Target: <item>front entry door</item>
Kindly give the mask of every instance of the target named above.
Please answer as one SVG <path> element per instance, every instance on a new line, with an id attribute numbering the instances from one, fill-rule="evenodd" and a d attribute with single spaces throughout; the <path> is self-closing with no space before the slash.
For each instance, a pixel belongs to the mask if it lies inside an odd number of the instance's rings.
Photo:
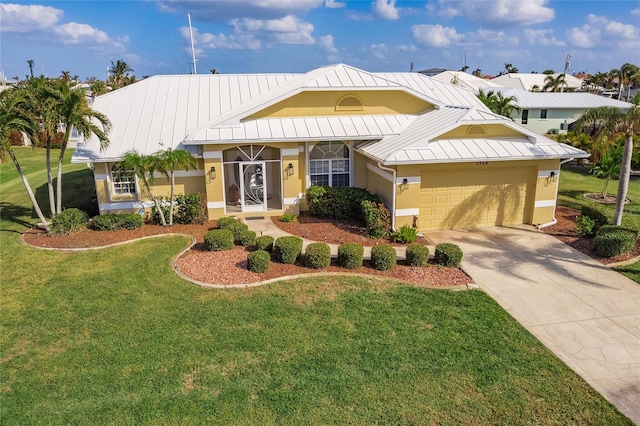
<path id="1" fill-rule="evenodd" d="M 265 162 L 241 162 L 240 167 L 241 177 L 240 181 L 241 203 L 243 212 L 262 211 L 266 211 L 266 193 Z"/>

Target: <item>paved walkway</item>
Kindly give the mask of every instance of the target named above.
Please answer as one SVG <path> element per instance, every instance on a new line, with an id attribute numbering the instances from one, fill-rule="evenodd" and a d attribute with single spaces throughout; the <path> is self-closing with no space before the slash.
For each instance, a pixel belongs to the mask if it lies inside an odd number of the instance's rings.
<path id="1" fill-rule="evenodd" d="M 432 243 L 449 242 L 457 244 L 462 248 L 464 255 L 462 266 L 475 282 L 552 351 L 622 412 L 640 426 L 640 285 L 552 237 L 530 227 L 486 228 L 469 231 L 445 231 L 427 234 Z"/>

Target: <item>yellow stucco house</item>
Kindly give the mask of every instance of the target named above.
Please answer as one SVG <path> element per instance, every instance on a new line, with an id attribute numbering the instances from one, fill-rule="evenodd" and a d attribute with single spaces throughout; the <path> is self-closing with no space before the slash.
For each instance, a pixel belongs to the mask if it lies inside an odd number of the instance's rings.
<path id="1" fill-rule="evenodd" d="M 526 224 L 543 225 L 553 222 L 561 161 L 586 157 L 588 153 L 541 136 L 489 111 L 471 91 L 415 73 L 372 73 L 341 64 L 316 69 L 304 74 L 200 75 L 155 76 L 97 98 L 92 107 L 108 116 L 113 124 L 108 148 L 102 150 L 94 138 L 80 143 L 71 161 L 93 165 L 100 212 L 131 212 L 150 207 L 147 195 L 132 173 L 115 165 L 127 150 L 147 155 L 168 148 L 189 150 L 198 160 L 199 169 L 177 174 L 177 193 L 206 193 L 209 218 L 280 215 L 307 209 L 303 194 L 310 185 L 353 186 L 365 188 L 382 197 L 392 213 L 394 229 L 406 224 L 417 226 L 420 231 L 493 225 Z M 154 193 L 166 196 L 170 186 L 161 176 L 156 177 Z"/>

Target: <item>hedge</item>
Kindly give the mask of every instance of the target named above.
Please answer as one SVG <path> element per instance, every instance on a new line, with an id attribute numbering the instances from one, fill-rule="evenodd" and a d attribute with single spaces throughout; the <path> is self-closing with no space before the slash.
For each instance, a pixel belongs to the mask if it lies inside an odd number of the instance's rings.
<path id="1" fill-rule="evenodd" d="M 383 203 L 378 203 L 368 200 L 363 200 L 360 205 L 362 217 L 366 228 L 365 235 L 366 237 L 375 239 L 387 237 L 391 229 L 391 214 Z"/>
<path id="2" fill-rule="evenodd" d="M 268 268 L 270 264 L 270 254 L 263 250 L 258 250 L 248 254 L 247 259 L 247 269 L 252 272 L 259 273 L 264 273 Z"/>
<path id="3" fill-rule="evenodd" d="M 83 211 L 76 208 L 69 208 L 54 216 L 51 222 L 50 233 L 55 234 L 71 234 L 79 231 L 87 226 L 89 219 L 88 215 Z"/>
<path id="4" fill-rule="evenodd" d="M 293 236 L 283 236 L 275 240 L 273 252 L 274 252 L 275 260 L 280 263 L 287 264 L 293 264 L 302 251 L 303 240 L 301 238 Z"/>
<path id="5" fill-rule="evenodd" d="M 144 227 L 144 219 L 138 214 L 107 214 L 94 217 L 92 221 L 92 227 L 97 230 L 102 231 L 107 231 L 125 229 L 129 230 Z"/>
<path id="6" fill-rule="evenodd" d="M 312 216 L 339 219 L 351 219 L 364 220 L 361 209 L 361 203 L 366 200 L 371 201 L 377 204 L 382 203 L 380 197 L 362 188 L 346 187 L 331 187 L 314 185 L 307 190 L 305 196 L 309 207 L 309 211 Z"/>
<path id="7" fill-rule="evenodd" d="M 424 266 L 427 264 L 429 249 L 427 246 L 420 244 L 411 244 L 406 247 L 406 263 L 410 266 L 415 266 L 419 267 Z"/>
<path id="8" fill-rule="evenodd" d="M 371 252 L 371 265 L 374 269 L 383 271 L 392 269 L 396 265 L 397 261 L 396 255 L 396 251 L 391 245 L 383 244 L 372 247 Z"/>
<path id="9" fill-rule="evenodd" d="M 204 246 L 206 250 L 211 251 L 216 251 L 229 250 L 233 248 L 234 242 L 233 238 L 233 234 L 230 230 L 226 229 L 214 229 L 206 233 L 204 237 Z"/>
<path id="10" fill-rule="evenodd" d="M 441 265 L 453 267 L 459 266 L 461 262 L 463 255 L 462 251 L 459 246 L 449 243 L 441 243 L 436 245 L 434 256 L 434 259 L 436 263 Z"/>
<path id="11" fill-rule="evenodd" d="M 343 267 L 347 269 L 356 269 L 362 266 L 363 262 L 364 249 L 362 245 L 357 243 L 344 243 L 338 246 L 338 264 Z"/>
<path id="12" fill-rule="evenodd" d="M 598 256 L 605 257 L 612 257 L 624 254 L 632 250 L 635 246 L 638 235 L 637 231 L 611 225 L 603 225 L 598 231 L 594 239 L 594 251 Z"/>
<path id="13" fill-rule="evenodd" d="M 323 242 L 310 243 L 307 247 L 306 246 L 304 257 L 303 256 L 304 265 L 309 268 L 316 269 L 323 269 L 329 267 L 331 263 L 331 255 L 330 246 Z"/>

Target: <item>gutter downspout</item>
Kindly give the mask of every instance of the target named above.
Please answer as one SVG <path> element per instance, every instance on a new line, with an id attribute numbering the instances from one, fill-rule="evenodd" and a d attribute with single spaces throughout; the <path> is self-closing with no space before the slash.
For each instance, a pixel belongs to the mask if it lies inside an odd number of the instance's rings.
<path id="1" fill-rule="evenodd" d="M 395 217 L 396 195 L 396 187 L 395 189 L 397 173 L 395 169 L 386 167 L 382 165 L 378 160 L 377 165 L 380 169 L 391 172 L 393 176 L 393 183 L 392 204 L 392 208 L 391 227 L 392 231 L 396 232 L 395 223 Z"/>
<path id="2" fill-rule="evenodd" d="M 555 216 L 555 206 L 554 209 L 554 213 L 553 220 L 550 222 L 538 225 L 536 229 L 540 230 L 549 226 L 555 225 L 557 222 L 557 220 Z M 570 158 L 560 162 L 559 167 L 561 168 L 562 165 L 574 160 L 574 158 Z M 558 186 L 556 189 L 556 203 L 557 201 Z"/>

